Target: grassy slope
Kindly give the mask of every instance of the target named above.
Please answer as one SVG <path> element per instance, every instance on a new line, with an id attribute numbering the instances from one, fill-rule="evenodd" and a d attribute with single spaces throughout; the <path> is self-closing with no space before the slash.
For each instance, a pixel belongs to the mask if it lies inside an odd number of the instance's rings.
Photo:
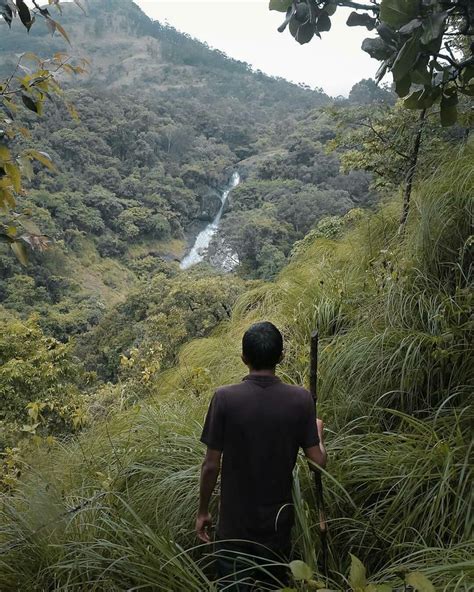
<path id="1" fill-rule="evenodd" d="M 209 588 L 208 571 L 200 553 L 181 554 L 179 545 L 192 546 L 199 466 L 202 454 L 197 435 L 213 386 L 238 380 L 244 372 L 238 357 L 238 343 L 243 330 L 255 319 L 268 318 L 283 328 L 287 342 L 287 356 L 280 373 L 288 382 L 307 382 L 308 334 L 316 325 L 321 333 L 320 412 L 327 422 L 330 473 L 325 479 L 330 520 L 331 569 L 334 578 L 346 570 L 349 550 L 363 560 L 375 580 L 396 583 L 399 571 L 418 569 L 430 576 L 438 590 L 468 590 L 473 547 L 469 542 L 470 431 L 472 414 L 468 399 L 473 367 L 469 318 L 471 270 L 468 255 L 474 196 L 473 147 L 440 169 L 417 191 L 406 234 L 397 236 L 398 202 L 390 202 L 377 213 L 348 223 L 347 234 L 339 241 L 319 239 L 308 243 L 277 279 L 242 296 L 229 323 L 220 326 L 212 337 L 192 342 L 182 350 L 180 366 L 159 377 L 155 397 L 57 450 L 39 450 L 15 496 L 3 499 L 0 538 L 0 586 L 2 590 L 105 590 L 145 589 L 202 591 Z M 316 520 L 305 468 L 300 468 L 302 495 L 295 496 L 300 513 L 294 545 L 309 563 L 317 540 Z"/>
<path id="2" fill-rule="evenodd" d="M 97 298 L 110 308 L 125 300 L 126 296 L 137 283 L 137 275 L 128 268 L 124 262 L 115 258 L 101 257 L 92 241 L 87 237 L 76 238 L 76 247 L 75 252 L 62 255 L 59 261 L 60 273 L 77 283 L 86 294 Z M 150 239 L 146 242 L 131 244 L 127 251 L 126 256 L 131 259 L 147 256 L 151 253 L 158 253 L 165 259 L 179 259 L 183 257 L 185 250 L 185 244 L 183 240 L 174 239 L 163 241 Z"/>

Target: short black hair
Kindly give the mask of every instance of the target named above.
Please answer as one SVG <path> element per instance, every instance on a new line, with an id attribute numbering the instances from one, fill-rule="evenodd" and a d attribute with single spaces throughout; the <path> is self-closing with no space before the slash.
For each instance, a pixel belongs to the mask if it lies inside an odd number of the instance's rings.
<path id="1" fill-rule="evenodd" d="M 248 364 L 255 370 L 273 369 L 280 360 L 283 349 L 283 338 L 281 333 L 275 325 L 268 321 L 264 321 L 252 325 L 245 333 L 242 340 L 242 350 L 243 356 Z"/>

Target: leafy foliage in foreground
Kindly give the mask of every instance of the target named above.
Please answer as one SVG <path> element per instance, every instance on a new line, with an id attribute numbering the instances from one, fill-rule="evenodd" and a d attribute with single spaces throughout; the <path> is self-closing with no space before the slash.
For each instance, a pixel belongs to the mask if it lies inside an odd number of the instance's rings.
<path id="1" fill-rule="evenodd" d="M 287 356 L 280 375 L 290 382 L 301 383 L 307 380 L 309 333 L 316 326 L 321 334 L 320 413 L 326 419 L 331 463 L 325 478 L 329 513 L 331 581 L 321 582 L 331 590 L 390 590 L 408 584 L 419 590 L 467 591 L 471 585 L 473 547 L 469 530 L 470 440 L 473 415 L 469 398 L 473 367 L 469 311 L 472 304 L 472 269 L 470 223 L 473 213 L 472 147 L 468 147 L 418 188 L 404 236 L 397 235 L 399 206 L 393 201 L 374 214 L 346 220 L 346 235 L 337 241 L 320 235 L 303 243 L 275 283 L 260 285 L 238 298 L 231 318 L 208 338 L 189 343 L 181 352 L 178 366 L 153 378 L 157 401 L 131 409 L 56 451 L 39 448 L 30 468 L 13 494 L 3 499 L 0 538 L 0 574 L 4 590 L 31 589 L 118 591 L 135 588 L 167 590 L 213 590 L 211 560 L 205 549 L 194 549 L 193 523 L 202 450 L 197 440 L 212 386 L 238 380 L 244 370 L 239 364 L 239 342 L 243 330 L 254 320 L 266 318 L 282 326 L 287 342 Z M 294 540 L 295 552 L 309 567 L 296 573 L 296 589 L 309 590 L 320 580 L 313 553 L 319 547 L 312 484 L 302 464 L 295 488 L 297 523 Z M 210 370 L 208 381 L 193 389 L 200 368 Z M 351 570 L 349 552 L 363 562 L 369 576 L 353 557 Z"/>
<path id="2" fill-rule="evenodd" d="M 86 395 L 82 394 L 80 387 L 86 384 L 87 378 L 79 361 L 73 357 L 72 345 L 65 345 L 52 338 L 45 336 L 38 325 L 36 319 L 32 318 L 26 322 L 1 320 L 0 325 L 0 396 L 2 403 L 0 418 L 0 448 L 4 449 L 6 445 L 11 445 L 20 430 L 27 434 L 55 435 L 81 427 L 85 420 L 88 405 Z"/>
<path id="3" fill-rule="evenodd" d="M 22 117 L 25 110 L 41 116 L 46 99 L 52 100 L 62 96 L 63 91 L 59 83 L 60 75 L 66 73 L 75 75 L 84 73 L 87 60 L 81 60 L 76 63 L 66 54 L 61 52 L 55 53 L 50 59 L 42 59 L 32 52 L 25 51 L 18 56 L 18 49 L 26 47 L 24 42 L 16 48 L 15 64 L 4 80 L 0 80 L 0 207 L 2 214 L 0 221 L 0 241 L 9 244 L 14 254 L 23 265 L 28 264 L 27 245 L 32 248 L 41 252 L 47 248 L 50 240 L 36 228 L 28 224 L 27 212 L 21 199 L 25 192 L 26 183 L 34 177 L 34 164 L 40 164 L 50 170 L 55 168 L 49 154 L 40 149 L 29 147 L 18 147 L 18 141 L 21 137 L 28 138 L 30 133 Z M 29 32 L 37 16 L 43 19 L 51 33 L 57 31 L 69 42 L 68 36 L 62 25 L 54 20 L 46 7 L 41 8 L 35 1 L 32 11 L 23 0 L 1 0 L 0 5 L 0 26 L 6 23 L 11 28 L 13 18 L 17 16 L 25 28 Z M 72 117 L 76 117 L 76 113 L 71 104 L 64 102 Z M 61 10 L 59 0 L 52 2 Z"/>
<path id="4" fill-rule="evenodd" d="M 406 107 L 423 111 L 439 103 L 441 124 L 447 127 L 453 125 L 457 119 L 457 107 L 459 95 L 474 96 L 474 61 L 472 41 L 474 36 L 474 13 L 471 0 L 458 0 L 454 2 L 442 0 L 430 0 L 419 2 L 408 0 L 374 0 L 369 4 L 344 0 L 270 0 L 270 9 L 285 12 L 287 17 L 278 31 L 283 32 L 287 26 L 292 36 L 301 44 L 307 43 L 315 37 L 331 30 L 331 18 L 339 7 L 349 7 L 361 10 L 352 12 L 347 21 L 347 26 L 362 26 L 377 33 L 377 37 L 364 39 L 362 50 L 381 63 L 375 79 L 378 83 L 389 70 L 392 75 L 397 95 L 405 100 Z"/>

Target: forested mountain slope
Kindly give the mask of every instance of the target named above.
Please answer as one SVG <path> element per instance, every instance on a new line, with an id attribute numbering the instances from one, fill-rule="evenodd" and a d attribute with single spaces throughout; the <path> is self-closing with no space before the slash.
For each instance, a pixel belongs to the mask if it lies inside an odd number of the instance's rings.
<path id="1" fill-rule="evenodd" d="M 143 92 L 154 98 L 179 97 L 183 101 L 196 99 L 195 103 L 202 102 L 201 109 L 210 115 L 217 107 L 222 96 L 246 102 L 249 116 L 267 119 L 288 111 L 289 101 L 293 101 L 293 110 L 298 111 L 327 103 L 329 99 L 324 93 L 311 91 L 279 79 L 252 72 L 248 64 L 234 60 L 217 50 L 212 50 L 204 44 L 172 28 L 150 20 L 132 0 L 89 0 L 84 5 L 88 11 L 85 16 L 74 3 L 62 5 L 62 13 L 54 15 L 65 28 L 72 45 L 68 46 L 64 39 L 57 33 L 51 38 L 47 27 L 42 21 L 30 30 L 27 46 L 21 23 L 14 21 L 10 33 L 3 21 L 0 48 L 4 55 L 1 74 L 11 72 L 20 48 L 46 56 L 55 51 L 68 51 L 68 55 L 85 57 L 92 63 L 86 81 L 91 84 L 97 82 L 115 90 L 127 90 Z M 210 100 L 211 104 L 205 103 L 204 99 Z"/>
<path id="2" fill-rule="evenodd" d="M 355 204 L 372 200 L 368 173 L 357 173 L 358 182 L 339 171 L 339 156 L 326 154 L 325 145 L 336 134 L 333 121 L 319 109 L 331 103 L 325 94 L 262 75 L 185 35 L 150 20 L 131 0 L 89 1 L 85 16 L 75 3 L 64 4 L 62 15 L 49 8 L 67 32 L 71 46 L 57 32 L 52 38 L 44 22 L 38 19 L 27 36 L 17 18 L 10 29 L 1 20 L 0 51 L 3 76 L 15 72 L 20 52 L 33 52 L 46 59 L 57 50 L 90 61 L 86 73 L 76 77 L 61 73 L 66 95 L 49 100 L 41 117 L 26 111 L 20 118 L 29 132 L 14 141 L 15 149 L 31 148 L 43 151 L 55 164 L 54 172 L 38 165 L 21 199 L 22 223 L 26 230 L 47 235 L 52 245 L 46 252 L 30 251 L 28 266 L 22 267 L 6 244 L 0 244 L 0 312 L 4 338 L 2 360 L 18 359 L 22 370 L 5 369 L 3 395 L 10 401 L 1 438 L 3 444 L 12 443 L 28 416 L 27 404 L 45 399 L 52 406 L 43 432 L 59 433 L 83 422 L 74 415 L 89 406 L 77 393 L 86 397 L 103 381 L 119 382 L 131 370 L 120 361 L 134 356 L 133 351 L 153 356 L 155 342 L 162 342 L 166 353 L 152 364 L 154 373 L 174 363 L 180 346 L 190 338 L 207 335 L 218 322 L 229 317 L 233 302 L 253 279 L 274 277 L 289 256 L 293 243 L 304 235 L 309 226 L 325 215 L 344 213 Z M 220 206 L 220 191 L 235 169 L 242 173 L 241 191 L 228 203 L 226 226 L 238 231 L 225 236 L 241 260 L 240 277 L 228 278 L 205 264 L 190 272 L 179 272 L 178 262 L 200 229 L 212 219 Z M 18 69 L 26 75 L 37 64 L 27 53 Z M 43 382 L 50 362 L 58 370 Z M 240 245 L 254 242 L 253 251 L 244 253 Z M 130 395 L 137 401 L 148 390 L 145 383 L 143 392 Z M 33 370 L 29 363 L 32 352 L 37 355 Z M 7 219 L 2 224 L 17 224 L 17 218 Z M 50 339 L 58 340 L 54 355 Z M 30 318 L 26 326 L 16 323 Z"/>
<path id="3" fill-rule="evenodd" d="M 218 192 L 240 160 L 262 153 L 279 137 L 281 124 L 291 129 L 296 119 L 308 109 L 329 103 L 328 96 L 250 71 L 248 65 L 237 62 L 168 27 L 153 22 L 130 0 L 88 3 L 86 17 L 75 4 L 66 4 L 59 17 L 73 45 L 69 47 L 58 33 L 52 39 L 43 21 L 32 28 L 27 40 L 19 22 L 14 21 L 11 32 L 1 21 L 0 49 L 4 74 L 13 72 L 20 48 L 47 57 L 54 51 L 67 51 L 73 56 L 84 56 L 91 62 L 86 75 L 63 81 L 68 89 L 68 99 L 78 113 L 79 120 L 73 119 L 61 101 L 49 105 L 42 119 L 31 115 L 26 122 L 32 129 L 32 137 L 23 143 L 47 151 L 59 169 L 54 175 L 44 170 L 35 178 L 24 206 L 31 209 L 33 222 L 56 243 L 50 254 L 34 255 L 27 275 L 20 273 L 13 258 L 2 249 L 1 278 L 16 278 L 1 285 L 0 298 L 8 309 L 17 299 L 15 285 L 27 287 L 36 305 L 63 303 L 62 311 L 72 308 L 63 300 L 73 298 L 76 315 L 82 304 L 86 305 L 78 324 L 88 326 L 99 311 L 91 300 L 112 302 L 123 297 L 124 289 L 145 273 L 154 272 L 165 259 L 180 257 L 200 226 L 214 215 L 220 204 Z M 27 312 L 27 302 L 12 307 Z M 72 277 L 57 270 L 68 267 Z M 67 267 L 61 256 L 70 255 Z M 70 322 L 66 332 L 75 332 Z"/>

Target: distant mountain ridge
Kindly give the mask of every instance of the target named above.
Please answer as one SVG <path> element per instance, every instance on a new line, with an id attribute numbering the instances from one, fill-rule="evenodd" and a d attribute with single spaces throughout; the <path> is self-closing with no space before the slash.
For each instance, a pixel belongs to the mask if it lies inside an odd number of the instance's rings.
<path id="1" fill-rule="evenodd" d="M 253 72 L 248 64 L 230 58 L 221 52 L 210 48 L 205 44 L 171 27 L 152 20 L 131 0 L 84 0 L 87 16 L 73 3 L 63 5 L 63 13 L 59 14 L 50 6 L 50 13 L 63 25 L 71 39 L 72 47 L 68 46 L 63 38 L 57 34 L 51 37 L 44 23 L 39 21 L 33 26 L 28 37 L 19 23 L 14 21 L 11 31 L 3 31 L 0 25 L 0 54 L 4 56 L 0 74 L 7 74 L 16 62 L 19 47 L 46 57 L 56 51 L 65 51 L 71 54 L 86 57 L 91 61 L 90 74 L 81 82 L 89 85 L 106 84 L 108 88 L 159 94 L 166 96 L 177 90 L 184 96 L 199 96 L 209 104 L 210 92 L 226 95 L 247 102 L 249 108 L 264 107 L 273 118 L 276 111 L 285 112 L 290 108 L 296 111 L 313 108 L 327 103 L 331 100 L 323 93 L 298 86 L 283 79 L 271 77 L 259 72 Z"/>

